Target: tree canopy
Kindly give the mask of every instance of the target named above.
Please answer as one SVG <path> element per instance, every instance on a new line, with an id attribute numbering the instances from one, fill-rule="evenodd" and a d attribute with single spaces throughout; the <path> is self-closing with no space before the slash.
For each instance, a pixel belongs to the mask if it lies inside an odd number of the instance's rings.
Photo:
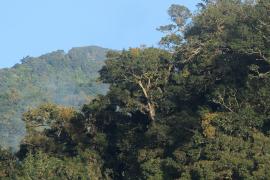
<path id="1" fill-rule="evenodd" d="M 100 95 L 93 99 L 90 103 L 83 105 L 80 111 L 71 108 L 49 104 L 30 110 L 24 113 L 23 119 L 26 124 L 28 134 L 21 145 L 20 151 L 15 155 L 1 150 L 0 163 L 5 165 L 0 168 L 0 176 L 5 177 L 41 179 L 48 176 L 66 179 L 184 179 L 269 179 L 270 159 L 270 111 L 269 107 L 270 97 L 270 68 L 269 64 L 270 56 L 270 0 L 245 1 L 237 0 L 206 0 L 198 5 L 198 11 L 192 13 L 185 7 L 174 4 L 167 11 L 173 23 L 157 28 L 165 34 L 160 43 L 163 48 L 132 48 L 119 52 L 111 51 L 107 53 L 107 59 L 100 72 L 100 80 L 111 85 L 106 95 Z"/>
<path id="2" fill-rule="evenodd" d="M 100 47 L 92 46 L 87 47 L 73 48 L 67 53 L 60 50 L 40 56 L 36 58 L 28 57 L 23 58 L 21 64 L 16 64 L 13 68 L 0 69 L 0 145 L 7 148 L 11 147 L 15 150 L 17 150 L 21 139 L 25 134 L 25 126 L 21 120 L 21 114 L 31 108 L 36 107 L 41 104 L 50 102 L 61 105 L 71 106 L 79 109 L 80 106 L 91 101 L 97 94 L 105 94 L 108 88 L 107 85 L 97 82 L 99 76 L 98 72 L 104 64 L 105 56 L 108 50 Z"/>

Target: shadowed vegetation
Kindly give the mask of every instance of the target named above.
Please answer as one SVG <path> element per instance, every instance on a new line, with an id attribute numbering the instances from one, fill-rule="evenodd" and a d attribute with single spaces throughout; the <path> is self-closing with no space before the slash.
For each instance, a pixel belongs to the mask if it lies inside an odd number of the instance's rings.
<path id="1" fill-rule="evenodd" d="M 190 179 L 194 180 L 201 179 L 269 179 L 270 159 L 270 111 L 269 107 L 270 97 L 270 0 L 251 1 L 229 0 L 206 0 L 198 5 L 197 13 L 192 13 L 185 7 L 178 5 L 172 5 L 168 12 L 173 23 L 157 28 L 166 34 L 159 43 L 165 48 L 132 48 L 118 52 L 108 52 L 105 64 L 100 71 L 100 80 L 104 83 L 110 83 L 110 88 L 106 95 L 99 95 L 90 102 L 83 105 L 80 111 L 72 108 L 50 104 L 45 104 L 37 108 L 25 112 L 22 119 L 26 124 L 28 134 L 21 144 L 20 151 L 14 155 L 6 151 L 1 151 L 0 168 L 0 174 L 3 178 L 24 179 L 45 179 L 49 177 L 67 179 L 147 179 L 151 180 Z"/>

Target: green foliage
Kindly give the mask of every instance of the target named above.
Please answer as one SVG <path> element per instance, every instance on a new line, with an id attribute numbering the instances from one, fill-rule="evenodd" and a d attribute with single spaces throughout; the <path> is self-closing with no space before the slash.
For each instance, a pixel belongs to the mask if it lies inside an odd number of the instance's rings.
<path id="1" fill-rule="evenodd" d="M 53 179 L 51 180 L 58 179 L 83 179 L 81 180 L 95 179 L 93 180 L 103 179 L 100 169 L 97 169 L 99 165 L 98 162 L 94 162 L 83 157 L 64 158 L 64 159 L 59 158 L 50 156 L 41 152 L 38 152 L 34 155 L 30 154 L 24 159 L 22 163 L 19 167 L 16 176 L 17 179 Z M 91 156 L 87 156 L 87 158 L 91 158 Z"/>
<path id="2" fill-rule="evenodd" d="M 266 136 L 259 132 L 251 132 L 251 136 L 247 139 L 240 137 L 236 137 L 223 134 L 219 134 L 213 139 L 207 139 L 203 138 L 204 142 L 200 144 L 194 143 L 192 149 L 198 149 L 200 153 L 193 157 L 191 162 L 185 168 L 185 170 L 182 176 L 187 176 L 187 172 L 192 179 L 215 179 L 219 178 L 224 179 L 267 179 L 269 175 L 266 169 L 269 169 L 269 155 L 268 146 L 270 146 L 270 138 Z"/>
<path id="3" fill-rule="evenodd" d="M 22 143 L 24 149 L 30 152 L 38 149 L 42 149 L 46 152 L 51 152 L 58 153 L 56 152 L 67 153 L 72 154 L 74 150 L 73 148 L 77 142 L 78 139 L 83 139 L 83 137 L 78 137 L 83 130 L 83 125 L 74 109 L 70 108 L 63 107 L 59 107 L 55 105 L 49 104 L 45 104 L 36 109 L 30 110 L 23 115 L 23 121 L 25 122 L 27 130 L 27 134 Z"/>
<path id="4" fill-rule="evenodd" d="M 188 8 L 185 7 L 180 5 L 173 4 L 170 8 L 169 7 L 168 13 L 171 18 L 172 24 L 167 25 L 163 26 L 160 26 L 157 30 L 167 34 L 161 39 L 160 44 L 169 50 L 173 50 L 176 48 L 181 46 L 183 42 L 184 38 L 183 40 L 182 34 L 185 30 L 187 25 L 187 22 L 190 18 L 192 14 L 191 13 Z"/>
<path id="5" fill-rule="evenodd" d="M 104 64 L 105 55 L 108 50 L 99 47 L 91 46 L 90 47 L 74 48 L 67 53 L 59 50 L 36 58 L 27 57 L 22 60 L 22 64 L 18 64 L 9 69 L 0 69 L 0 112 L 1 116 L 0 121 L 0 145 L 6 147 L 12 147 L 16 149 L 25 132 L 24 124 L 20 120 L 22 113 L 33 107 L 36 107 L 41 104 L 49 102 L 79 108 L 82 104 L 90 102 L 97 94 L 104 94 L 107 90 L 107 85 L 96 82 L 99 76 L 98 71 Z"/>
<path id="6" fill-rule="evenodd" d="M 261 177 L 267 179 L 268 157 L 268 152 L 263 149 L 269 147 L 269 112 L 267 104 L 269 97 L 269 74 L 270 68 L 268 60 L 269 43 L 262 39 L 268 38 L 268 25 L 262 25 L 262 23 L 269 24 L 268 13 L 269 5 L 267 1 L 250 2 L 217 0 L 207 2 L 200 5 L 201 9 L 192 16 L 186 8 L 173 4 L 168 11 L 173 23 L 167 26 L 162 26 L 159 30 L 167 33 L 160 43 L 174 52 L 173 56 L 161 50 L 151 48 L 137 49 L 132 49 L 118 53 L 113 52 L 108 54 L 108 59 L 101 71 L 101 80 L 112 85 L 107 95 L 100 98 L 84 108 L 84 112 L 90 120 L 89 124 L 94 130 L 93 139 L 98 139 L 100 132 L 106 139 L 106 145 L 100 151 L 105 162 L 104 166 L 113 170 L 113 177 L 127 179 L 249 179 Z M 154 110 L 154 117 L 150 110 L 151 106 Z M 258 149 L 257 143 L 262 145 L 262 149 Z M 260 22 L 258 17 L 266 17 Z M 266 29 L 261 30 L 262 26 Z"/>
<path id="7" fill-rule="evenodd" d="M 205 0 L 195 14 L 191 15 L 187 8 L 177 5 L 172 5 L 168 12 L 171 17 L 172 23 L 159 29 L 167 34 L 161 41 L 170 51 L 154 48 L 133 48 L 119 52 L 109 52 L 104 66 L 100 72 L 100 79 L 105 83 L 111 84 L 109 91 L 106 95 L 100 95 L 88 104 L 84 105 L 80 113 L 71 108 L 47 104 L 35 109 L 30 110 L 24 114 L 23 119 L 26 123 L 28 133 L 16 157 L 3 154 L 0 163 L 4 164 L 0 172 L 2 176 L 9 177 L 11 169 L 17 177 L 39 179 L 49 176 L 53 178 L 57 176 L 64 179 L 200 179 L 269 179 L 270 159 L 270 112 L 269 105 L 270 101 L 269 28 L 270 0 L 247 1 L 233 0 Z M 3 102 L 17 103 L 22 95 L 15 89 L 6 94 L 9 98 Z M 85 57 L 80 52 L 71 54 L 81 57 Z M 58 52 L 54 56 L 61 59 Z"/>
<path id="8" fill-rule="evenodd" d="M 121 53 L 108 53 L 108 58 L 104 66 L 100 72 L 103 82 L 111 84 L 111 90 L 108 96 L 114 96 L 114 92 L 123 96 L 116 96 L 114 97 L 119 98 L 114 100 L 114 101 L 118 100 L 118 106 L 120 110 L 126 113 L 131 113 L 135 111 L 139 111 L 148 115 L 153 122 L 155 119 L 157 109 L 159 108 L 158 105 L 162 100 L 164 96 L 164 88 L 168 82 L 169 77 L 173 67 L 171 54 L 163 50 L 152 48 L 147 48 L 145 49 L 131 49 L 128 51 L 124 51 Z"/>
<path id="9" fill-rule="evenodd" d="M 17 179 L 46 179 L 49 177 L 52 179 L 104 179 L 106 177 L 102 171 L 102 167 L 103 161 L 97 153 L 88 146 L 92 144 L 86 131 L 85 122 L 81 115 L 72 108 L 58 106 L 51 104 L 45 104 L 37 108 L 30 110 L 23 115 L 23 120 L 25 121 L 28 133 L 21 145 L 21 150 L 17 153 L 17 157 L 22 160 L 21 164 L 17 167 L 18 172 Z M 100 143 L 104 141 L 102 136 L 98 136 Z"/>
<path id="10" fill-rule="evenodd" d="M 9 151 L 0 149 L 0 179 L 9 179 L 14 177 L 14 174 L 13 174 L 16 167 L 16 157 L 11 153 Z"/>

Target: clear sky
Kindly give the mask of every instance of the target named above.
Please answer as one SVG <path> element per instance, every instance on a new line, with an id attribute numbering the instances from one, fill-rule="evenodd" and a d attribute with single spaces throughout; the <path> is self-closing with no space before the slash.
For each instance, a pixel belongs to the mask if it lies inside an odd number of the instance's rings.
<path id="1" fill-rule="evenodd" d="M 24 56 L 36 56 L 56 50 L 61 49 L 66 51 L 73 47 L 92 45 L 97 45 L 108 48 L 119 49 L 138 46 L 144 44 L 148 46 L 157 45 L 162 34 L 154 30 L 159 26 L 169 23 L 169 18 L 167 14 L 168 7 L 172 4 L 181 4 L 186 6 L 192 10 L 196 10 L 196 5 L 200 0 L 0 0 L 0 68 L 5 67 L 10 67 L 19 62 Z"/>

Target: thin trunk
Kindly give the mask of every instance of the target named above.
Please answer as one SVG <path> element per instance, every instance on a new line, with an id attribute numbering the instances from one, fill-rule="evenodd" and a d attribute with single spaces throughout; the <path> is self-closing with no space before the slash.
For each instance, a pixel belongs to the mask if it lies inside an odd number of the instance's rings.
<path id="1" fill-rule="evenodd" d="M 153 122 L 155 120 L 155 116 L 156 114 L 154 105 L 153 105 L 149 102 L 148 101 L 149 115 L 150 118 Z"/>
<path id="2" fill-rule="evenodd" d="M 142 90 L 144 95 L 147 100 L 148 112 L 149 117 L 153 123 L 155 121 L 155 117 L 156 113 L 154 105 L 152 104 L 147 92 L 147 91 L 144 87 L 141 81 L 138 81 L 138 83 Z"/>

